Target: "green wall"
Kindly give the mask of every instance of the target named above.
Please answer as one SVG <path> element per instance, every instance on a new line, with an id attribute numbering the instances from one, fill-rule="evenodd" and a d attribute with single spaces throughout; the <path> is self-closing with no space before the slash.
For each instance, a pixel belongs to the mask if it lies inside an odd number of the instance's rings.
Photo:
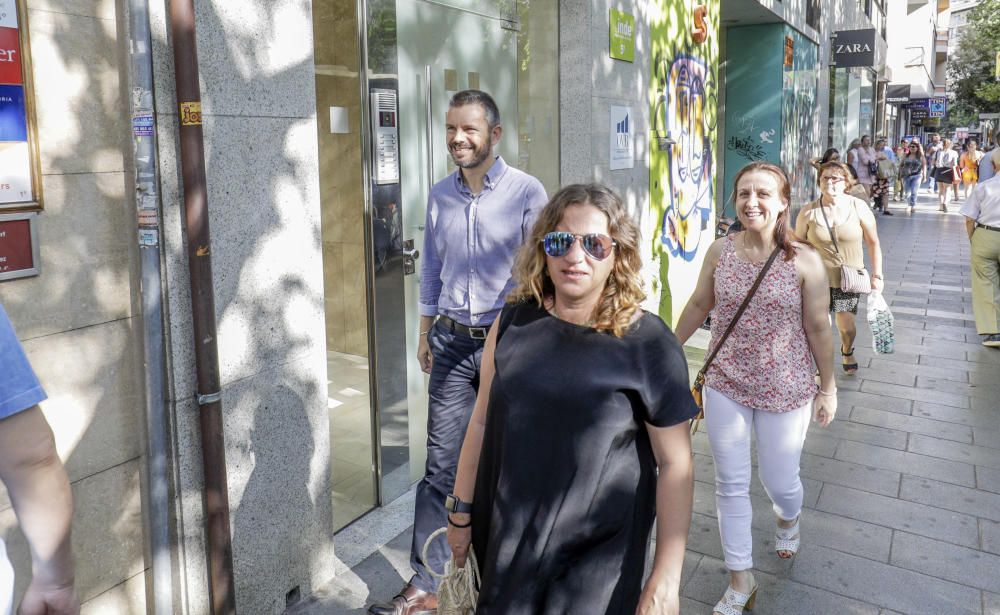
<path id="1" fill-rule="evenodd" d="M 816 103 L 819 71 L 817 45 L 786 24 L 763 24 L 727 28 L 726 90 L 724 184 L 727 211 L 732 214 L 731 192 L 733 180 L 738 170 L 751 161 L 763 160 L 780 165 L 788 173 L 792 189 L 792 208 L 798 208 L 812 198 L 815 175 L 808 161 L 818 155 L 819 129 Z M 786 36 L 792 40 L 792 62 L 790 66 L 785 65 Z"/>
<path id="2" fill-rule="evenodd" d="M 731 196 L 734 176 L 748 162 L 763 160 L 780 164 L 782 136 L 782 67 L 784 51 L 784 24 L 765 24 L 727 28 L 726 33 L 726 45 L 728 56 L 726 60 L 726 87 L 724 176 L 723 189 L 727 212 L 732 215 Z"/>

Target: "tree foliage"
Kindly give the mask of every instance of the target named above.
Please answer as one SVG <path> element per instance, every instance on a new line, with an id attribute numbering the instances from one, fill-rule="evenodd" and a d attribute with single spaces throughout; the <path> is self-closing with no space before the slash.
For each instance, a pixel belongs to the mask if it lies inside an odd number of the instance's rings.
<path id="1" fill-rule="evenodd" d="M 996 55 L 1000 48 L 1000 0 L 984 0 L 971 11 L 955 54 L 948 58 L 949 89 L 954 97 L 949 115 L 975 116 L 981 113 L 1000 113 L 1000 83 L 995 79 Z"/>

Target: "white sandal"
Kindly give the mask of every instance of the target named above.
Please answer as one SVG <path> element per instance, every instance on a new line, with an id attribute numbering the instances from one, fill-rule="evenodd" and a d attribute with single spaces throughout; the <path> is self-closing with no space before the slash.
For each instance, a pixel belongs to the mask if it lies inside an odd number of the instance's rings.
<path id="1" fill-rule="evenodd" d="M 752 590 L 747 594 L 737 592 L 730 584 L 727 589 L 722 598 L 715 606 L 713 610 L 713 615 L 717 613 L 721 615 L 741 615 L 746 611 L 753 610 L 758 589 L 758 585 L 755 583 Z"/>
<path id="2" fill-rule="evenodd" d="M 778 526 L 776 530 L 775 539 L 775 551 L 778 556 L 783 559 L 791 559 L 797 552 L 799 548 L 801 540 L 800 533 L 800 517 L 797 517 L 793 526 L 786 528 Z M 787 557 L 782 556 L 780 552 L 787 552 L 791 554 Z"/>

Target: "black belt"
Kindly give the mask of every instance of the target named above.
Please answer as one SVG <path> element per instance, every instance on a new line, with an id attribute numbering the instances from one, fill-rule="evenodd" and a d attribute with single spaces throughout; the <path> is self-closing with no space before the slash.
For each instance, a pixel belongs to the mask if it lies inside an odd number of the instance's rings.
<path id="1" fill-rule="evenodd" d="M 450 331 L 462 334 L 477 340 L 485 340 L 489 331 L 489 327 L 471 327 L 458 322 L 448 317 L 442 315 L 438 317 L 438 321 Z"/>
<path id="2" fill-rule="evenodd" d="M 996 227 L 982 224 L 980 223 L 976 223 L 976 228 L 983 228 L 988 230 L 1000 232 L 1000 227 Z"/>

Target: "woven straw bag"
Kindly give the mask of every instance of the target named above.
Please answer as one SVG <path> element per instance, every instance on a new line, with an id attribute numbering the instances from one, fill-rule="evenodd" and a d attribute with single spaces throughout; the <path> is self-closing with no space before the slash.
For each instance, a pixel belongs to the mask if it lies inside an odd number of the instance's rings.
<path id="1" fill-rule="evenodd" d="M 439 573 L 428 566 L 429 573 L 440 580 L 438 591 L 437 615 L 474 615 L 478 598 L 481 581 L 478 564 L 474 551 L 470 545 L 467 561 L 463 568 L 456 567 L 452 557 L 446 562 L 443 573 Z M 428 537 L 423 546 L 422 552 L 423 562 L 429 562 L 428 551 L 431 542 L 437 537 L 446 533 L 447 529 L 443 527 L 435 531 Z"/>

